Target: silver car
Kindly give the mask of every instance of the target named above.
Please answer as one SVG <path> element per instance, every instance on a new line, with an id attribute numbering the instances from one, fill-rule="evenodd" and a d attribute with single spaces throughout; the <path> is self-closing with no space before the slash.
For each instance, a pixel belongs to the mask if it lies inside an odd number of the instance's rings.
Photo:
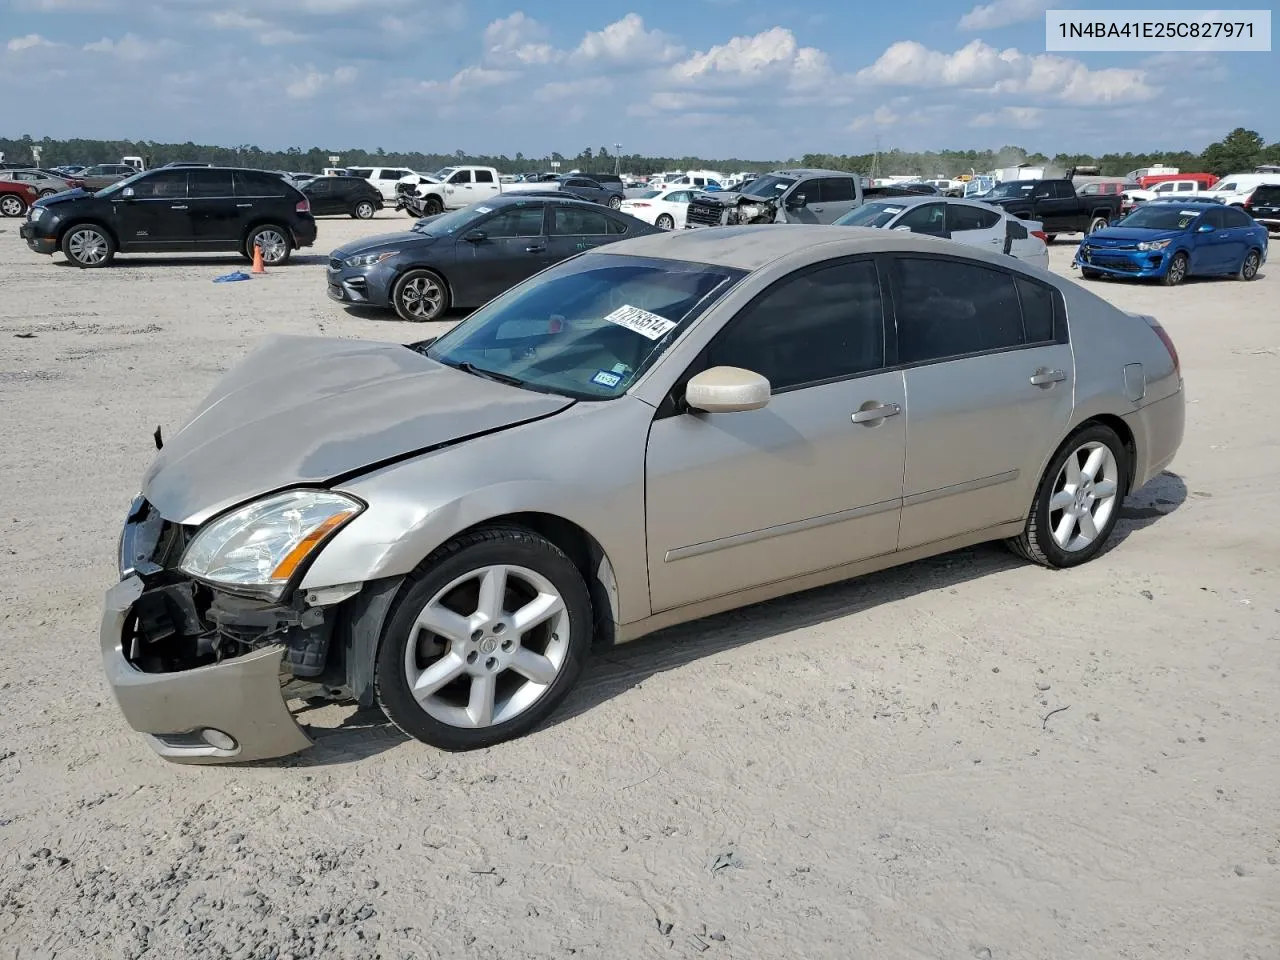
<path id="1" fill-rule="evenodd" d="M 27 184 L 35 188 L 42 198 L 70 189 L 70 185 L 67 180 L 47 171 L 33 168 L 0 171 L 0 179 L 6 179 Z"/>
<path id="2" fill-rule="evenodd" d="M 1020 219 L 997 207 L 976 201 L 921 195 L 870 200 L 835 221 L 836 225 L 868 227 L 904 231 L 953 240 L 957 242 L 999 251 L 1045 270 L 1049 267 L 1047 237 L 1040 222 Z"/>
<path id="3" fill-rule="evenodd" d="M 514 287 L 437 340 L 407 345 L 307 337 L 275 338 L 231 370 L 180 431 L 163 438 L 120 536 L 120 582 L 107 593 L 101 638 L 107 677 L 127 720 L 166 758 L 182 762 L 246 761 L 292 753 L 312 742 L 291 716 L 287 698 L 320 693 L 378 705 L 403 732 L 451 751 L 494 744 L 534 729 L 570 691 L 592 646 L 626 642 L 660 628 L 987 540 L 1004 539 L 1029 561 L 1064 569 L 1096 557 L 1113 530 L 1122 500 L 1172 461 L 1184 432 L 1182 377 L 1173 344 L 1154 318 L 1120 312 L 1087 290 L 1002 255 L 907 233 L 853 228 L 772 225 L 715 228 L 638 238 L 579 254 Z"/>

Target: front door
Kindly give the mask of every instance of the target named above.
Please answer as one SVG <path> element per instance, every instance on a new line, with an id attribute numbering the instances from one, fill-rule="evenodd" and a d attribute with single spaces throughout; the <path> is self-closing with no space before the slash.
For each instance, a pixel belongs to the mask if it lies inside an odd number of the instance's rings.
<path id="1" fill-rule="evenodd" d="M 188 172 L 184 168 L 156 172 L 137 181 L 128 188 L 133 191 L 130 197 L 122 197 L 122 191 L 112 195 L 112 206 L 117 224 L 117 231 L 122 247 L 160 251 L 181 249 L 191 243 L 193 236 L 193 224 L 188 196 Z"/>
<path id="2" fill-rule="evenodd" d="M 1195 242 L 1193 246 L 1190 266 L 1191 272 L 1212 274 L 1226 271 L 1235 261 L 1232 231 L 1227 228 L 1221 208 L 1211 208 L 1205 210 L 1193 227 L 1193 238 Z"/>
<path id="3" fill-rule="evenodd" d="M 547 266 L 547 240 L 543 228 L 543 203 L 508 207 L 477 223 L 458 240 L 453 280 L 459 305 L 470 306 L 484 303 Z M 467 239 L 482 233 L 484 239 Z"/>
<path id="4" fill-rule="evenodd" d="M 235 195 L 232 170 L 227 169 L 197 169 L 189 172 L 189 204 L 193 230 L 193 238 L 197 246 L 236 243 L 243 234 L 245 215 L 252 207 L 252 201 L 239 199 Z"/>
<path id="5" fill-rule="evenodd" d="M 446 209 L 455 209 L 467 206 L 481 198 L 477 193 L 473 181 L 471 169 L 457 170 L 451 175 L 443 186 L 444 198 L 444 205 Z M 487 191 L 483 196 L 488 197 Z"/>
<path id="6" fill-rule="evenodd" d="M 1004 270 L 935 254 L 892 257 L 898 359 L 905 369 L 907 446 L 900 549 L 907 549 L 1025 517 L 1045 459 L 1064 437 L 1073 411 L 1074 365 L 1065 325 L 1065 309 L 1055 288 Z"/>
<path id="7" fill-rule="evenodd" d="M 646 460 L 647 545 L 652 609 L 656 612 L 892 552 L 897 544 L 905 445 L 906 398 L 901 371 L 885 371 L 885 340 L 880 282 L 874 261 L 866 258 L 823 263 L 797 272 L 773 285 L 730 321 L 689 371 L 724 365 L 749 369 L 768 377 L 774 392 L 767 407 L 751 412 L 712 414 L 690 411 L 656 419 L 650 432 Z"/>

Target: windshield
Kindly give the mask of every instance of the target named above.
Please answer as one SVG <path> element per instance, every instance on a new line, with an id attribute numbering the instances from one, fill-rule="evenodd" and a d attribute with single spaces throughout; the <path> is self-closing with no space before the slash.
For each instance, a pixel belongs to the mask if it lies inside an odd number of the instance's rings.
<path id="1" fill-rule="evenodd" d="M 1019 197 L 1032 192 L 1035 185 L 1034 181 L 1009 181 L 996 186 L 986 195 L 986 199 L 999 199 Z"/>
<path id="2" fill-rule="evenodd" d="M 688 326 L 746 274 L 736 269 L 680 261 L 588 253 L 570 259 L 521 284 L 484 307 L 436 341 L 426 355 L 442 363 L 532 389 L 588 400 L 607 400 L 623 394 Z"/>
<path id="3" fill-rule="evenodd" d="M 868 203 L 856 208 L 835 221 L 835 225 L 858 226 L 879 228 L 887 226 L 893 219 L 906 208 L 901 204 L 877 203 Z"/>
<path id="4" fill-rule="evenodd" d="M 411 227 L 411 231 L 437 237 L 455 234 L 488 213 L 492 212 L 493 208 L 482 203 L 477 203 L 440 215 L 420 219 Z"/>
<path id="5" fill-rule="evenodd" d="M 657 190 L 646 190 L 633 199 L 652 199 L 661 195 L 665 191 Z"/>
<path id="6" fill-rule="evenodd" d="M 1167 231 L 1185 229 L 1201 214 L 1202 210 L 1182 206 L 1175 203 L 1157 203 L 1142 205 L 1116 225 L 1124 227 Z"/>
<path id="7" fill-rule="evenodd" d="M 445 167 L 435 172 L 434 176 L 441 182 L 447 179 L 456 169 L 455 167 Z"/>
<path id="8" fill-rule="evenodd" d="M 783 193 L 797 181 L 793 178 L 770 175 L 765 175 L 739 188 L 739 193 L 763 197 L 773 198 Z"/>
<path id="9" fill-rule="evenodd" d="M 146 172 L 139 172 L 118 181 L 96 192 L 95 196 L 109 196 L 136 182 L 144 176 Z"/>

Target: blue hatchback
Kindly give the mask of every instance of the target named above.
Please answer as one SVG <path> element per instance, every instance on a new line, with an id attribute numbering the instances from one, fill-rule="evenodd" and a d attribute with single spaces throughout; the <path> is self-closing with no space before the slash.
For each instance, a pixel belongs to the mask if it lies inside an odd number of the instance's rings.
<path id="1" fill-rule="evenodd" d="M 1085 236 L 1073 261 L 1087 280 L 1104 275 L 1159 279 L 1166 285 L 1178 285 L 1188 276 L 1230 276 L 1253 281 L 1268 252 L 1267 229 L 1238 208 L 1215 203 L 1195 202 L 1172 198 L 1148 201 L 1118 223 Z"/>

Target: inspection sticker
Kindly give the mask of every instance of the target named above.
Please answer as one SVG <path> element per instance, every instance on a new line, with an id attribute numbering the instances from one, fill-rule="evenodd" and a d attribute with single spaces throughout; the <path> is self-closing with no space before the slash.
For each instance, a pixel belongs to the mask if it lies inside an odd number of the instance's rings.
<path id="1" fill-rule="evenodd" d="M 621 374 L 600 370 L 592 377 L 591 382 L 614 390 L 618 386 L 622 379 Z"/>
<path id="2" fill-rule="evenodd" d="M 477 213 L 484 214 L 489 212 L 493 209 L 486 206 L 479 206 L 475 209 Z"/>
<path id="3" fill-rule="evenodd" d="M 658 340 L 676 326 L 675 322 L 637 307 L 625 305 L 607 315 L 603 319 L 637 333 L 651 340 Z"/>

